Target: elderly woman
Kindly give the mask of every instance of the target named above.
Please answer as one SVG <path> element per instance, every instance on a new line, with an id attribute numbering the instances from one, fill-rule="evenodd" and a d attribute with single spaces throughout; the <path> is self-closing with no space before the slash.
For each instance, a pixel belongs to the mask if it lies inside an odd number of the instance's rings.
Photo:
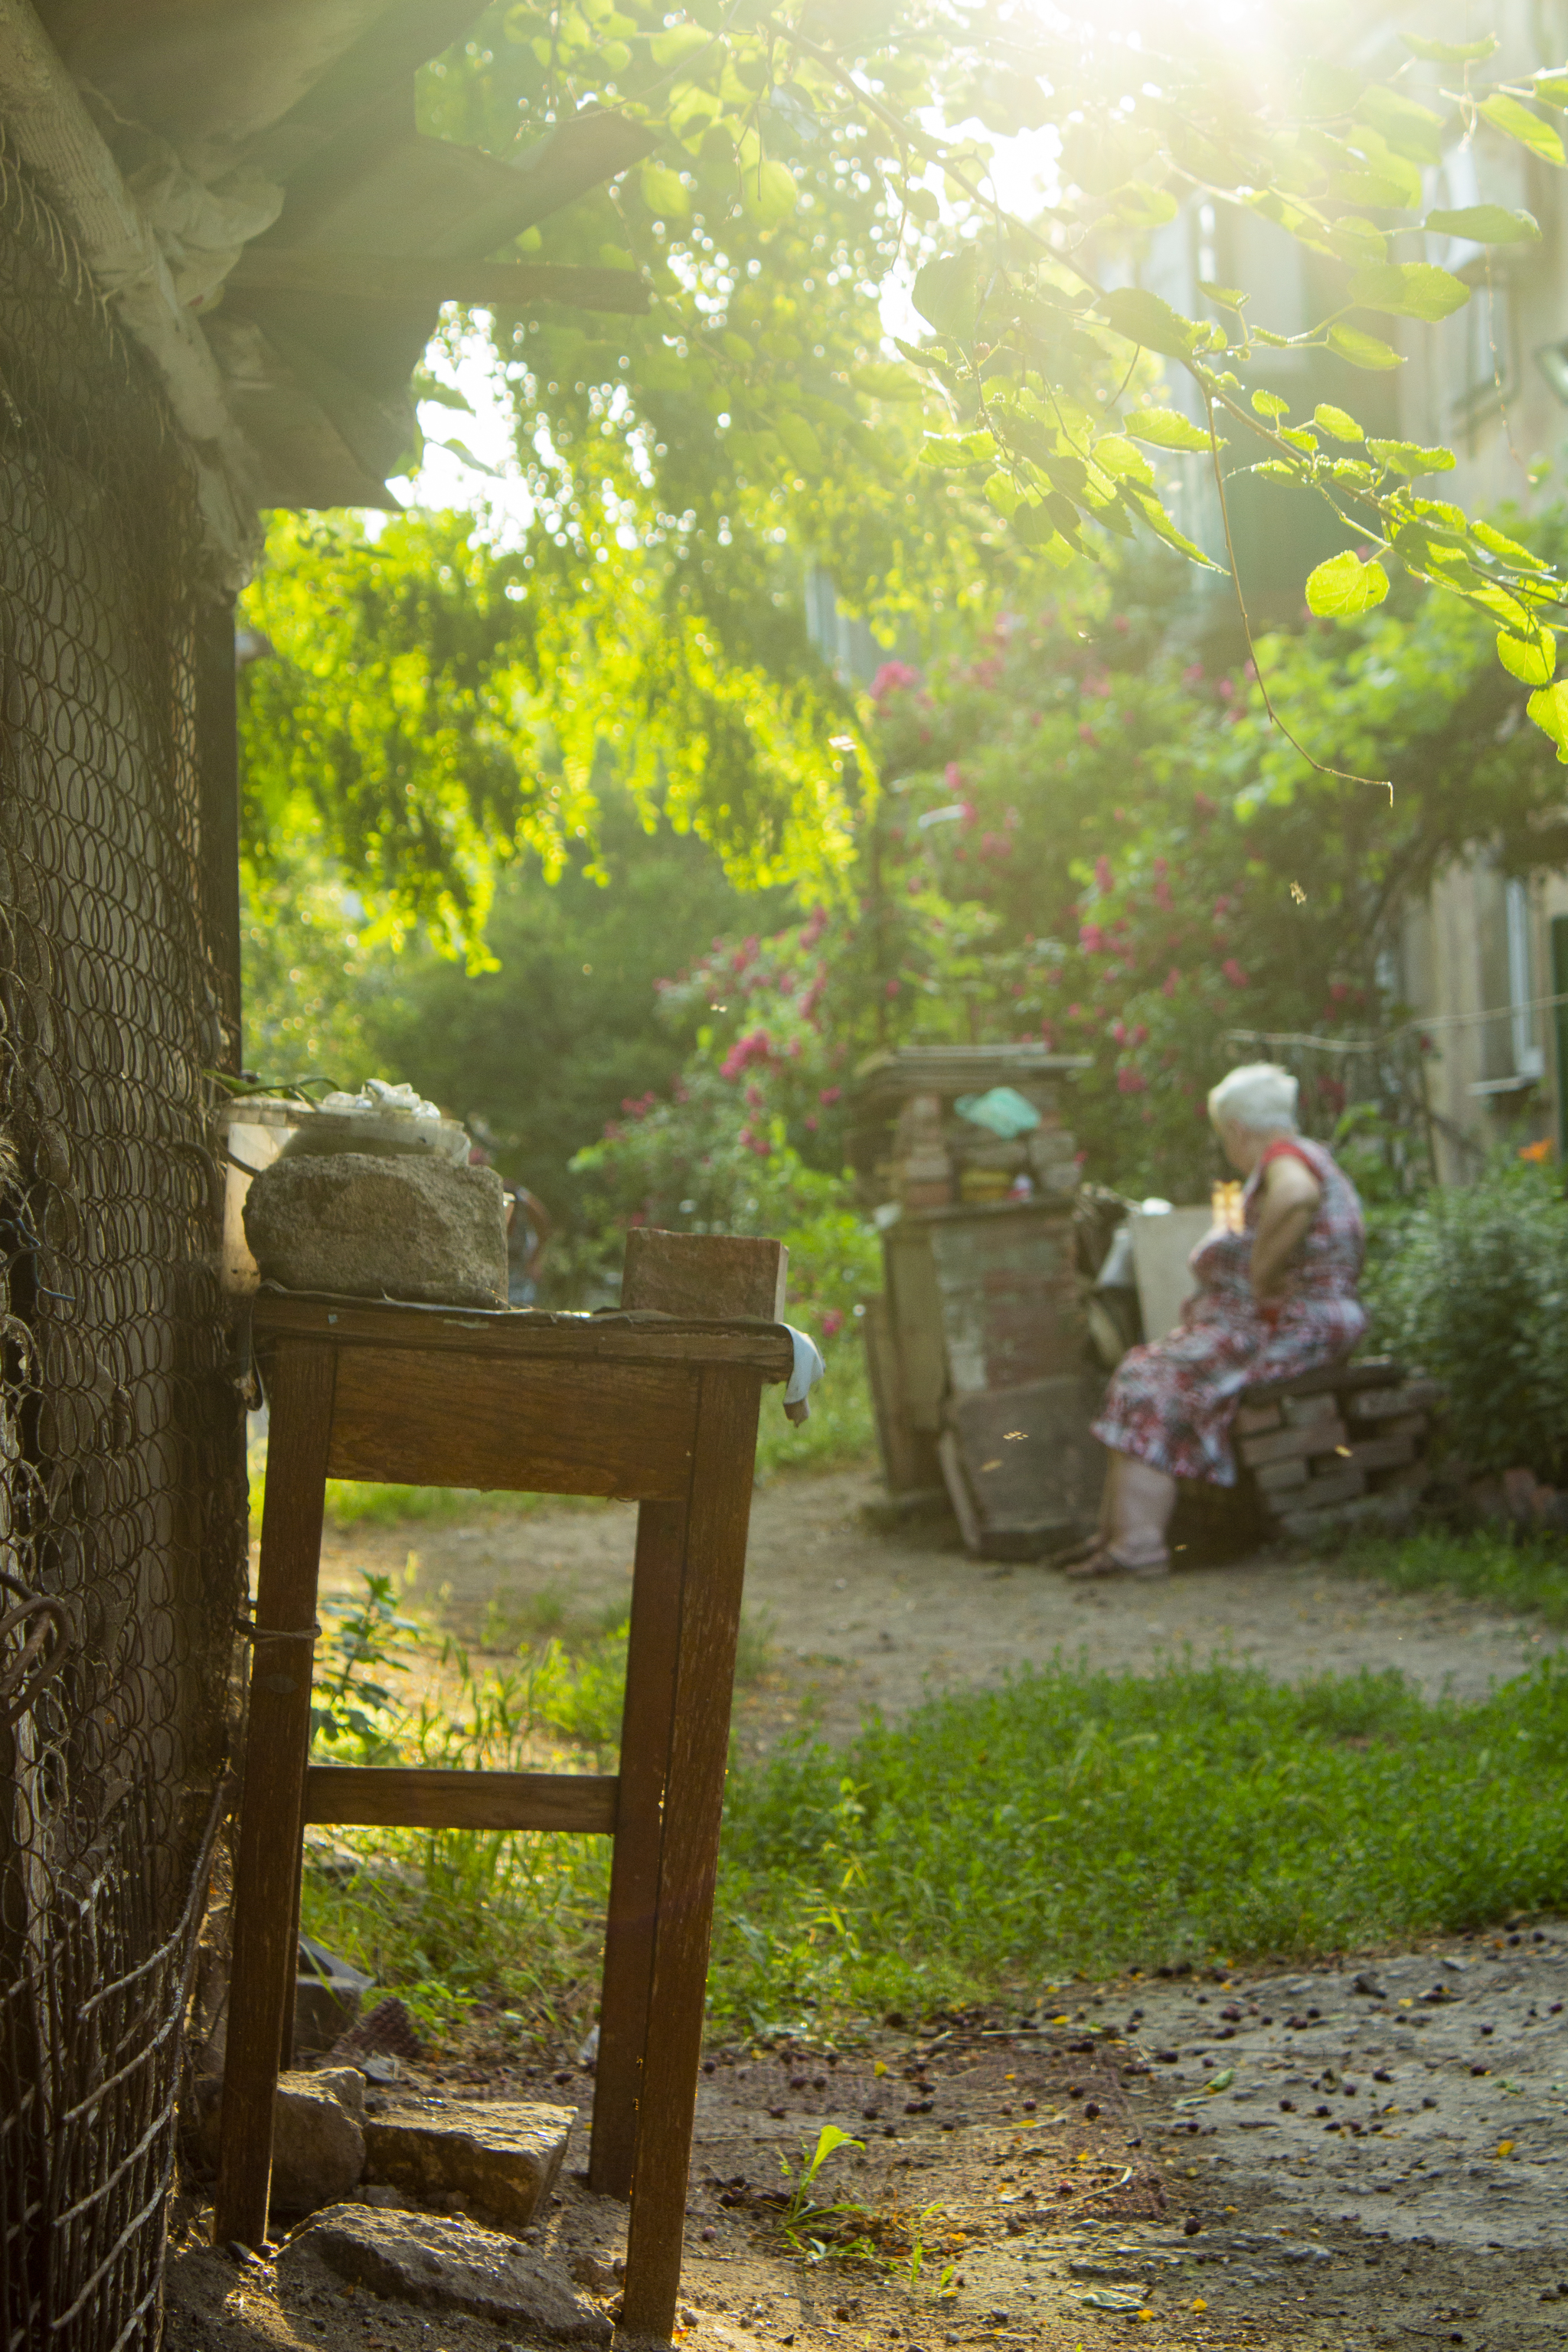
<path id="1" fill-rule="evenodd" d="M 1189 1263 L 1200 1286 L 1170 1337 L 1130 1350 L 1113 1376 L 1094 1433 L 1111 1451 L 1100 1537 L 1089 1556 L 1068 1570 L 1078 1576 L 1161 1576 L 1170 1570 L 1166 1536 L 1180 1478 L 1233 1485 L 1237 1475 L 1227 1436 L 1243 1391 L 1253 1383 L 1292 1378 L 1340 1359 L 1354 1346 L 1367 1321 L 1354 1294 L 1364 1255 L 1364 1228 L 1357 1194 L 1327 1150 L 1296 1129 L 1297 1080 L 1278 1066 L 1257 1063 L 1234 1069 L 1210 1092 L 1208 1110 L 1227 1159 L 1246 1181 L 1241 1232 L 1217 1225 L 1194 1250 Z"/>

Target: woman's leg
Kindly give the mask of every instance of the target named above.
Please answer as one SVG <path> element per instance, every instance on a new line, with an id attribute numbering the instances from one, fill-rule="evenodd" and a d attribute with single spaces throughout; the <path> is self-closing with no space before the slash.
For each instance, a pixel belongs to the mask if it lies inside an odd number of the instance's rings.
<path id="1" fill-rule="evenodd" d="M 1163 1564 L 1168 1557 L 1165 1538 L 1176 1499 L 1177 1482 L 1172 1475 L 1131 1454 L 1117 1454 L 1113 1455 L 1110 1482 L 1110 1541 L 1117 1558 L 1131 1568 Z"/>
<path id="2" fill-rule="evenodd" d="M 1132 1572 L 1163 1570 L 1169 1563 L 1165 1538 L 1176 1498 L 1177 1480 L 1137 1457 L 1112 1448 L 1110 1453 L 1102 1500 L 1100 1538 L 1086 1559 L 1067 1564 L 1066 1573 L 1075 1577 L 1095 1577 L 1124 1570 Z"/>

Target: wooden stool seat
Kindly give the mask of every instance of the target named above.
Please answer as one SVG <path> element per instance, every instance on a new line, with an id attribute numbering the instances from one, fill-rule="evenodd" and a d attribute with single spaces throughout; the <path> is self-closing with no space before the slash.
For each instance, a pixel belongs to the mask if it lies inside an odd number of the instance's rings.
<path id="1" fill-rule="evenodd" d="M 679 2282 L 760 1391 L 791 1375 L 792 1339 L 776 1320 L 784 1253 L 762 1241 L 748 1243 L 763 1315 L 710 1319 L 650 1311 L 564 1317 L 530 1311 L 475 1312 L 263 1293 L 254 1307 L 255 1342 L 269 1403 L 269 1439 L 236 1880 L 236 1924 L 215 2240 L 266 2242 L 276 2076 L 289 2054 L 305 1823 L 578 1831 L 614 1838 L 588 2181 L 596 2192 L 631 2200 L 623 2326 L 628 2336 L 670 2340 Z M 639 1507 L 620 1769 L 615 1776 L 308 1766 L 312 1654 L 325 1484 L 331 1477 L 635 1498 Z M 723 1242 L 726 1303 L 738 1294 L 734 1240 Z M 679 1237 L 687 1276 L 702 1244 Z"/>

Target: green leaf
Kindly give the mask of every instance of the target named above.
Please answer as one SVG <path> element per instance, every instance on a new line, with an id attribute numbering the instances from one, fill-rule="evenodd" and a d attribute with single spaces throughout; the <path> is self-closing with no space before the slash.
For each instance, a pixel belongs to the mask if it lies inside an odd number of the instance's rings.
<path id="1" fill-rule="evenodd" d="M 1534 687 L 1549 687 L 1554 675 L 1556 660 L 1556 643 L 1554 632 L 1542 627 L 1537 640 L 1524 639 L 1508 632 L 1499 632 L 1496 642 L 1498 656 L 1503 667 L 1522 682 Z"/>
<path id="2" fill-rule="evenodd" d="M 1121 288 L 1101 296 L 1095 307 L 1104 314 L 1113 331 L 1151 350 L 1170 357 L 1186 358 L 1206 330 L 1180 315 L 1158 296 L 1139 288 Z"/>
<path id="3" fill-rule="evenodd" d="M 820 476 L 825 460 L 821 441 L 808 419 L 797 411 L 787 409 L 775 409 L 769 420 L 792 461 L 803 474 Z"/>
<path id="4" fill-rule="evenodd" d="M 1152 470 L 1148 461 L 1128 438 L 1108 434 L 1095 442 L 1093 453 L 1096 463 L 1115 478 L 1131 480 L 1152 487 L 1153 479 Z"/>
<path id="5" fill-rule="evenodd" d="M 679 173 L 663 164 L 648 163 L 642 167 L 639 176 L 640 192 L 644 202 L 655 218 L 685 219 L 690 215 L 692 208 L 691 194 L 685 186 Z"/>
<path id="6" fill-rule="evenodd" d="M 994 458 L 996 446 L 993 435 L 987 431 L 980 431 L 961 436 L 928 436 L 921 447 L 920 457 L 921 463 L 943 466 L 967 465 Z"/>
<path id="7" fill-rule="evenodd" d="M 1359 307 L 1436 323 L 1468 303 L 1471 289 L 1460 279 L 1435 265 L 1422 263 L 1377 265 L 1359 269 L 1351 279 L 1350 300 Z"/>
<path id="8" fill-rule="evenodd" d="M 1363 95 L 1356 107 L 1357 119 L 1372 124 L 1394 152 L 1423 164 L 1439 164 L 1443 158 L 1444 118 L 1385 86 L 1373 83 Z"/>
<path id="9" fill-rule="evenodd" d="M 1253 392 L 1251 404 L 1256 413 L 1273 422 L 1289 414 L 1289 402 L 1277 394 L 1260 390 Z"/>
<path id="10" fill-rule="evenodd" d="M 1479 101 L 1479 111 L 1497 129 L 1518 141 L 1542 161 L 1561 167 L 1565 162 L 1563 144 L 1555 129 L 1516 100 L 1500 91 Z"/>
<path id="11" fill-rule="evenodd" d="M 1209 452 L 1211 445 L 1208 434 L 1180 412 L 1163 406 L 1135 410 L 1126 418 L 1123 430 L 1129 438 L 1173 450 Z"/>
<path id="12" fill-rule="evenodd" d="M 1556 745 L 1558 761 L 1568 765 L 1568 683 L 1560 682 L 1544 687 L 1531 694 L 1527 704 L 1528 716 Z"/>
<path id="13" fill-rule="evenodd" d="M 1363 429 L 1347 412 L 1331 404 L 1320 403 L 1314 410 L 1313 422 L 1324 432 L 1340 441 L 1359 444 L 1365 440 Z"/>
<path id="14" fill-rule="evenodd" d="M 1020 493 L 1013 480 L 1005 473 L 996 471 L 988 478 L 984 486 L 985 496 L 993 508 L 1006 519 L 1011 520 L 1020 505 Z"/>
<path id="15" fill-rule="evenodd" d="M 1247 293 L 1241 289 L 1221 286 L 1204 279 L 1198 279 L 1199 289 L 1207 299 L 1220 306 L 1240 311 L 1250 299 Z"/>
<path id="16" fill-rule="evenodd" d="M 478 457 L 459 439 L 454 437 L 444 440 L 427 440 L 426 446 L 443 448 L 454 456 L 466 467 L 493 478 L 502 478 L 500 469 Z"/>
<path id="17" fill-rule="evenodd" d="M 1474 539 L 1501 560 L 1526 569 L 1540 571 L 1547 568 L 1541 558 L 1521 543 L 1508 537 L 1484 520 L 1477 520 L 1468 526 Z"/>
<path id="18" fill-rule="evenodd" d="M 1121 497 L 1130 509 L 1166 543 L 1203 568 L 1224 574 L 1226 567 L 1216 563 L 1194 542 L 1184 535 L 1172 520 L 1156 494 L 1137 485 L 1123 482 L 1121 487 Z"/>
<path id="19" fill-rule="evenodd" d="M 974 340 L 978 304 L 977 257 L 973 247 L 966 247 L 955 254 L 938 257 L 926 264 L 916 276 L 911 295 L 917 311 L 938 331 L 965 345 Z"/>
<path id="20" fill-rule="evenodd" d="M 906 368 L 886 362 L 864 363 L 856 370 L 852 380 L 857 389 L 880 400 L 905 403 L 922 400 L 925 395 L 923 387 Z"/>
<path id="21" fill-rule="evenodd" d="M 772 158 L 754 169 L 748 169 L 742 175 L 743 201 L 747 212 L 764 227 L 774 226 L 794 216 L 799 206 L 799 191 L 794 173 L 786 163 Z"/>
<path id="22" fill-rule="evenodd" d="M 1389 591 L 1388 574 L 1375 559 L 1363 563 L 1353 550 L 1348 550 L 1317 566 L 1308 578 L 1305 593 L 1310 612 L 1320 617 L 1346 618 L 1359 615 L 1380 604 Z"/>
<path id="23" fill-rule="evenodd" d="M 662 67 L 671 66 L 697 50 L 710 46 L 713 37 L 699 26 L 689 21 L 653 34 L 649 46 L 653 61 Z"/>
<path id="24" fill-rule="evenodd" d="M 1568 67 L 1535 74 L 1532 80 L 1532 92 L 1537 99 L 1561 110 L 1568 107 Z"/>
<path id="25" fill-rule="evenodd" d="M 1400 36 L 1405 44 L 1418 58 L 1436 63 L 1460 64 L 1482 61 L 1496 53 L 1500 46 L 1497 35 L 1489 35 L 1470 43 L 1448 43 L 1404 33 Z"/>
<path id="26" fill-rule="evenodd" d="M 1352 214 L 1344 215 L 1331 226 L 1326 242 L 1338 257 L 1356 267 L 1384 262 L 1387 255 L 1387 239 L 1371 222 Z"/>
<path id="27" fill-rule="evenodd" d="M 1533 215 L 1525 210 L 1510 210 L 1497 205 L 1486 204 L 1452 210 L 1436 210 L 1429 214 L 1422 226 L 1427 231 L 1471 239 L 1487 245 L 1541 241 L 1542 231 Z"/>
<path id="28" fill-rule="evenodd" d="M 1341 323 L 1330 326 L 1327 340 L 1329 348 L 1352 365 L 1366 371 L 1384 371 L 1405 364 L 1405 357 L 1381 340 Z"/>
<path id="29" fill-rule="evenodd" d="M 1367 444 L 1370 454 L 1391 470 L 1407 477 L 1454 469 L 1456 463 L 1454 452 L 1444 446 L 1429 447 L 1405 441 L 1373 438 Z"/>

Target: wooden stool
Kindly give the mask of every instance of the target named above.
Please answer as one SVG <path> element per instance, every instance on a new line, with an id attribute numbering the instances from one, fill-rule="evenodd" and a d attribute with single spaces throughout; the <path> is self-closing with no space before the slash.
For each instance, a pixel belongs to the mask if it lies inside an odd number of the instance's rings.
<path id="1" fill-rule="evenodd" d="M 623 2326 L 628 2336 L 669 2340 L 679 2284 L 760 1390 L 791 1374 L 793 1342 L 778 1321 L 785 1253 L 774 1243 L 646 1235 L 627 1265 L 628 1311 L 586 1318 L 514 1310 L 490 1314 L 264 1293 L 255 1303 L 255 1339 L 269 1403 L 268 1455 L 236 1879 L 236 1922 L 215 2241 L 266 2242 L 275 2085 L 290 2033 L 303 1826 L 313 1823 L 573 1831 L 614 1836 L 589 2176 L 595 2192 L 631 2200 Z M 620 1770 L 611 1776 L 309 1767 L 311 1667 L 325 1482 L 330 1477 L 614 1496 L 639 1501 Z M 697 1319 L 679 1305 L 701 1292 L 706 1267 L 730 1319 Z"/>

